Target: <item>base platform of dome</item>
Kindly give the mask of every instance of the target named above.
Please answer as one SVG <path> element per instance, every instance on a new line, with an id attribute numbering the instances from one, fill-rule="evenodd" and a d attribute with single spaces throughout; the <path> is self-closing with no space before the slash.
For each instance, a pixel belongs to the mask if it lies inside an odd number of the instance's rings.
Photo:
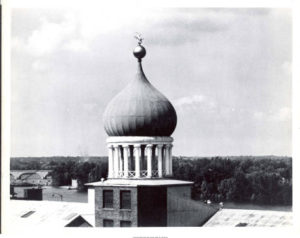
<path id="1" fill-rule="evenodd" d="M 107 140 L 107 144 L 109 152 L 108 171 L 108 178 L 144 179 L 157 178 L 167 178 L 172 177 L 172 147 L 173 137 L 141 137 L 137 136 L 129 137 L 123 136 L 121 137 L 109 137 Z"/>
<path id="2" fill-rule="evenodd" d="M 95 186 L 93 187 L 102 186 L 106 186 L 110 187 L 115 186 L 130 186 L 134 187 L 141 186 L 176 186 L 189 185 L 193 185 L 194 182 L 171 179 L 161 178 L 163 179 L 153 179 L 149 180 L 145 179 L 141 180 L 127 179 L 111 179 L 100 181 L 84 184 L 87 186 Z"/>

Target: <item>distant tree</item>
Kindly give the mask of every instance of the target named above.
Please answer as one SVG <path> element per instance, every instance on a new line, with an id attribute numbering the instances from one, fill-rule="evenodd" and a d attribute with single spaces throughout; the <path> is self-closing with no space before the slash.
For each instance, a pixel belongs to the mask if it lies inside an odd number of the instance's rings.
<path id="1" fill-rule="evenodd" d="M 237 187 L 236 179 L 234 178 L 230 178 L 222 180 L 218 186 L 219 198 L 223 199 L 221 200 L 234 201 L 236 198 L 235 199 Z"/>

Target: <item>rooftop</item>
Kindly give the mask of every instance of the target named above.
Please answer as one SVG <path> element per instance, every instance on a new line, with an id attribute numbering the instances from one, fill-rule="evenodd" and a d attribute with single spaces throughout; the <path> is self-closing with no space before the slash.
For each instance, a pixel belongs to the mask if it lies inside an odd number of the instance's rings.
<path id="1" fill-rule="evenodd" d="M 248 226 L 249 227 L 265 227 L 292 226 L 292 212 L 280 211 L 258 210 L 254 210 L 232 209 L 222 209 L 209 219 L 204 226 L 209 227 L 223 226 L 230 227 Z"/>
<path id="2" fill-rule="evenodd" d="M 92 226 L 96 225 L 95 224 L 94 217 L 95 217 L 93 208 L 90 204 L 86 203 L 63 202 L 49 201 L 38 201 L 10 200 L 9 203 L 10 208 L 9 210 L 10 212 L 8 216 L 9 222 L 8 221 L 9 226 L 8 229 L 12 231 L 17 228 L 18 229 L 26 230 L 39 227 L 45 227 L 62 228 L 68 226 L 71 222 L 80 217 L 84 219 L 88 223 Z"/>

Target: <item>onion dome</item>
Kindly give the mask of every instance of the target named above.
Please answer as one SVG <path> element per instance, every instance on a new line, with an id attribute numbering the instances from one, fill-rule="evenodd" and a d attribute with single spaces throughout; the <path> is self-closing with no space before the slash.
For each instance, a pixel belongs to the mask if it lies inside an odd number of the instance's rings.
<path id="1" fill-rule="evenodd" d="M 146 54 L 146 50 L 141 44 L 141 39 L 138 45 L 134 50 L 133 53 L 138 60 L 137 71 L 134 79 L 118 94 L 113 98 L 106 108 L 104 115 L 104 126 L 106 133 L 110 136 L 170 136 L 175 129 L 177 121 L 176 111 L 168 99 L 153 86 L 151 84 L 147 79 L 143 71 L 141 60 Z"/>

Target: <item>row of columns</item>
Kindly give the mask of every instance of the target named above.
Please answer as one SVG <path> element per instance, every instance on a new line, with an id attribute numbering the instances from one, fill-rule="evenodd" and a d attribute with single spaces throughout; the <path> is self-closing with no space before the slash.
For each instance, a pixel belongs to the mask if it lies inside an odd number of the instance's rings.
<path id="1" fill-rule="evenodd" d="M 164 174 L 163 171 L 163 166 L 165 169 L 165 175 L 170 176 L 172 175 L 172 144 L 146 144 L 148 145 L 137 144 L 131 145 L 127 144 L 123 145 L 110 143 L 108 146 L 109 161 L 108 162 L 108 178 L 133 177 L 137 178 L 146 177 L 150 178 L 154 175 L 160 178 L 162 178 Z M 143 157 L 147 158 L 146 167 L 147 167 L 146 172 L 147 176 L 141 173 L 141 164 Z M 153 172 L 153 162 L 157 157 L 157 170 Z M 129 169 L 129 163 L 133 168 L 132 163 L 134 163 L 135 170 L 133 171 Z M 144 149 L 142 151 L 142 145 Z M 131 150 L 133 147 L 133 151 Z M 131 175 L 134 174 L 134 176 Z"/>

